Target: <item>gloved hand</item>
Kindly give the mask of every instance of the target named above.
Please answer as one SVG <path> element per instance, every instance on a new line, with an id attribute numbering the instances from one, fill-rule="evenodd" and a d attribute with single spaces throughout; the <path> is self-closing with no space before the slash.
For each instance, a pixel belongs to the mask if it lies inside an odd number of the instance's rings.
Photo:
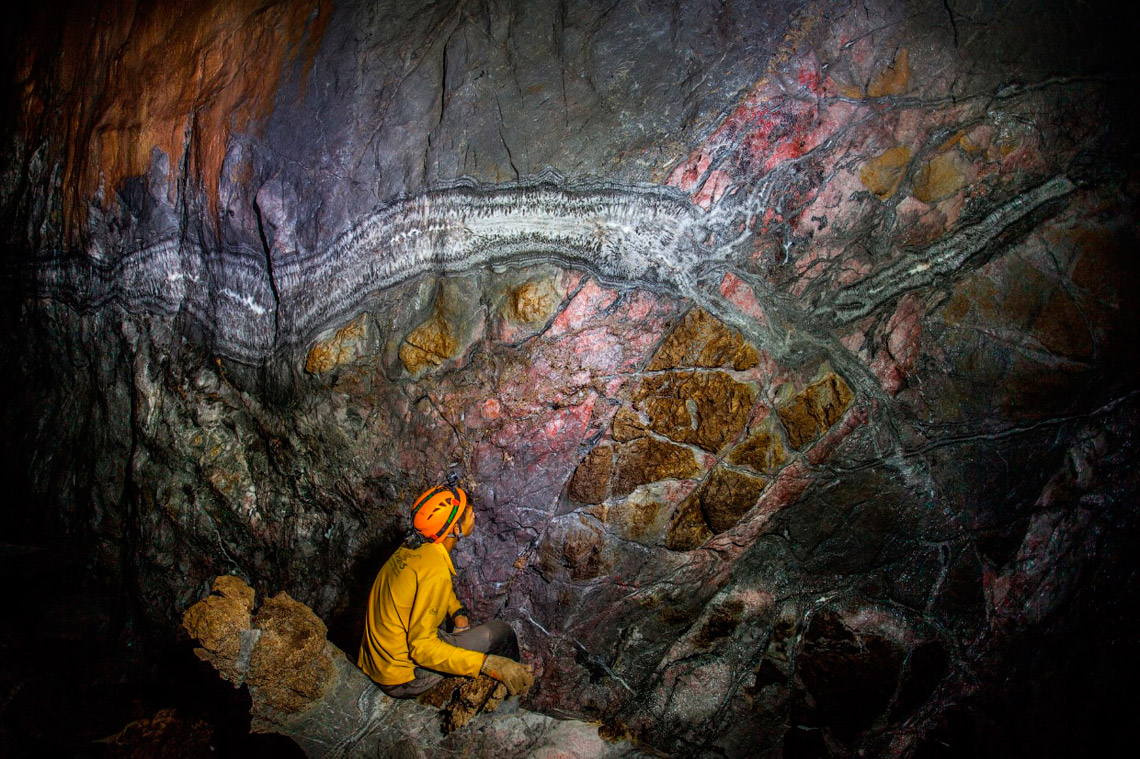
<path id="1" fill-rule="evenodd" d="M 495 655 L 487 655 L 480 673 L 500 681 L 506 686 L 511 695 L 525 695 L 535 680 L 530 670 L 527 666 L 508 658 Z"/>

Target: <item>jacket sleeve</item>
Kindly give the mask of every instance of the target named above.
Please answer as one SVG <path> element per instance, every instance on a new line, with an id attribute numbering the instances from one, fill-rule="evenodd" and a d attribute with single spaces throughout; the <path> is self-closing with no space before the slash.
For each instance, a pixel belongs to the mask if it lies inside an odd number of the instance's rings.
<path id="1" fill-rule="evenodd" d="M 456 612 L 463 608 L 462 604 L 458 600 L 452 587 L 452 591 L 450 594 L 450 601 L 447 610 L 447 616 L 454 618 Z"/>
<path id="2" fill-rule="evenodd" d="M 445 673 L 473 677 L 477 677 L 486 657 L 483 653 L 452 646 L 439 638 L 437 629 L 452 608 L 460 608 L 451 583 L 450 575 L 446 573 L 432 573 L 420 578 L 410 615 L 408 631 L 408 645 L 410 658 L 419 666 Z"/>

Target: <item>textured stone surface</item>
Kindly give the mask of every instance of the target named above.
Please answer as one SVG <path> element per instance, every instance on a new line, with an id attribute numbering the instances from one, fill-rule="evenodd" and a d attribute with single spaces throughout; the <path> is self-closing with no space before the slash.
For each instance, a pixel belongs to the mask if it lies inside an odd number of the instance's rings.
<path id="1" fill-rule="evenodd" d="M 882 200 L 886 200 L 894 195 L 903 179 L 912 154 L 911 149 L 903 145 L 890 148 L 863 164 L 859 173 L 859 179 L 868 190 Z"/>
<path id="2" fill-rule="evenodd" d="M 698 308 L 690 310 L 658 350 L 646 370 L 652 371 L 690 367 L 697 368 L 713 368 L 722 367 L 742 370 L 754 367 L 759 363 L 759 357 L 755 348 L 744 341 L 741 335 L 728 329 L 706 311 Z"/>
<path id="3" fill-rule="evenodd" d="M 854 399 L 852 391 L 843 378 L 829 371 L 821 378 L 801 390 L 785 403 L 778 406 L 777 413 L 787 433 L 789 442 L 793 448 L 800 449 L 817 438 L 833 426 L 850 407 Z"/>
<path id="4" fill-rule="evenodd" d="M 183 627 L 201 645 L 194 651 L 198 657 L 214 666 L 221 676 L 237 686 L 243 682 L 246 670 L 238 664 L 242 644 L 241 633 L 250 629 L 252 613 L 254 606 L 254 591 L 236 576 L 224 575 L 216 578 L 213 584 L 213 594 L 187 611 L 183 619 Z"/>
<path id="5" fill-rule="evenodd" d="M 325 652 L 327 627 L 312 611 L 283 592 L 262 603 L 252 623 L 261 633 L 249 662 L 249 671 L 246 680 L 260 709 L 290 714 L 306 709 L 312 701 L 319 699 L 330 684 L 333 673 L 332 661 Z"/>
<path id="6" fill-rule="evenodd" d="M 714 453 L 738 437 L 745 427 L 755 399 L 755 391 L 749 386 L 734 380 L 724 372 L 714 371 L 705 373 L 689 372 L 675 372 L 647 376 L 634 398 L 635 404 L 647 415 L 649 427 L 656 432 L 678 442 L 693 444 Z"/>
<path id="7" fill-rule="evenodd" d="M 1100 736 L 1127 746 L 1122 707 L 1137 675 L 1136 460 L 1138 311 L 1135 138 L 1120 10 L 1095 3 L 790 2 L 434 3 L 206 4 L 178 14 L 120 5 L 19 10 L 2 31 L 5 80 L 0 195 L 3 240 L 3 471 L 14 492 L 4 513 L 5 541 L 81 545 L 84 592 L 132 602 L 100 618 L 125 620 L 148 641 L 177 639 L 179 617 L 220 574 L 239 573 L 264 597 L 283 591 L 311 608 L 346 651 L 357 644 L 368 583 L 403 531 L 407 501 L 452 468 L 474 499 L 478 530 L 456 550 L 457 590 L 477 619 L 508 618 L 539 678 L 522 712 L 475 717 L 440 749 L 478 754 L 503 739 L 523 754 L 598 753 L 599 736 L 582 719 L 676 757 L 1079 755 Z M 310 751 L 413 756 L 431 753 L 391 722 L 436 731 L 434 711 L 387 703 L 351 685 L 351 663 L 334 657 L 335 681 L 292 734 Z M 31 677 L 14 655 L 0 738 L 18 743 Z M 245 628 L 247 654 L 256 652 L 245 602 L 219 595 L 218 641 Z M 77 637 L 83 625 L 29 620 L 29 629 Z M 243 657 L 217 642 L 201 649 L 222 668 Z M 73 619 L 79 608 L 60 601 L 44 616 Z"/>
<path id="8" fill-rule="evenodd" d="M 188 720 L 173 708 L 160 709 L 153 716 L 132 721 L 116 734 L 105 739 L 106 755 L 115 759 L 144 759 L 148 757 L 159 759 L 180 759 L 206 755 L 213 750 L 211 743 L 211 726 L 205 722 Z"/>
<path id="9" fill-rule="evenodd" d="M 671 478 L 686 478 L 695 476 L 699 470 L 695 457 L 690 449 L 650 437 L 643 437 L 617 447 L 616 454 L 617 469 L 612 488 L 614 496 L 626 496 L 638 486 Z"/>
<path id="10" fill-rule="evenodd" d="M 353 363 L 369 352 L 371 320 L 366 313 L 337 330 L 332 337 L 316 342 L 308 353 L 305 364 L 305 371 L 311 374 L 322 374 L 344 365 Z"/>
<path id="11" fill-rule="evenodd" d="M 721 467 L 712 471 L 704 483 L 684 502 L 679 506 L 669 530 L 666 543 L 672 550 L 692 550 L 709 538 L 732 528 L 756 503 L 768 481 Z"/>
<path id="12" fill-rule="evenodd" d="M 762 421 L 752 426 L 745 440 L 731 451 L 729 461 L 734 464 L 745 465 L 765 474 L 774 474 L 788 461 L 788 453 L 780 429 L 776 423 L 777 417 L 769 413 Z"/>
<path id="13" fill-rule="evenodd" d="M 767 483 L 765 480 L 723 468 L 719 468 L 712 471 L 708 479 L 697 492 L 695 497 L 699 499 L 701 510 L 709 526 L 714 533 L 721 533 L 733 527 L 747 511 L 752 508 Z"/>
<path id="14" fill-rule="evenodd" d="M 580 503 L 594 504 L 600 503 L 608 497 L 610 484 L 614 468 L 614 445 L 601 445 L 592 449 L 583 462 L 577 467 L 569 484 L 569 496 Z"/>

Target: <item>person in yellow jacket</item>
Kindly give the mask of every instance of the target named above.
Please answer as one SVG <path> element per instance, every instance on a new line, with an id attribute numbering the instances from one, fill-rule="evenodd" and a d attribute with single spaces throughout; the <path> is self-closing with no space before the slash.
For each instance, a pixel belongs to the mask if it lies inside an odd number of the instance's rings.
<path id="1" fill-rule="evenodd" d="M 380 569 L 370 592 L 365 629 L 357 664 L 389 696 L 406 699 L 424 693 L 449 674 L 473 677 L 483 674 L 504 682 L 511 695 L 524 694 L 535 680 L 529 668 L 519 663 L 517 637 L 508 623 L 497 619 L 471 628 L 468 611 L 457 600 L 452 581 L 455 571 L 450 554 L 458 540 L 472 533 L 476 517 L 464 491 L 452 483 L 426 491 L 415 502 L 412 509 L 413 532 Z M 452 632 L 444 630 L 445 619 L 451 618 Z"/>

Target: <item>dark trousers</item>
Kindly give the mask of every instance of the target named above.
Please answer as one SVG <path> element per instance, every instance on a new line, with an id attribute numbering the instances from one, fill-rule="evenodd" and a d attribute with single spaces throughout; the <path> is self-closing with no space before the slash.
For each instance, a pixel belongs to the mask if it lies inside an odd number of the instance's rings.
<path id="1" fill-rule="evenodd" d="M 500 620 L 491 621 L 458 633 L 448 633 L 441 629 L 438 633 L 440 639 L 451 645 L 469 650 L 508 657 L 517 660 L 519 654 L 516 634 L 507 622 Z M 410 698 L 422 694 L 450 675 L 416 666 L 415 671 L 415 678 L 409 682 L 393 686 L 379 685 L 380 689 L 389 696 L 395 698 Z"/>

